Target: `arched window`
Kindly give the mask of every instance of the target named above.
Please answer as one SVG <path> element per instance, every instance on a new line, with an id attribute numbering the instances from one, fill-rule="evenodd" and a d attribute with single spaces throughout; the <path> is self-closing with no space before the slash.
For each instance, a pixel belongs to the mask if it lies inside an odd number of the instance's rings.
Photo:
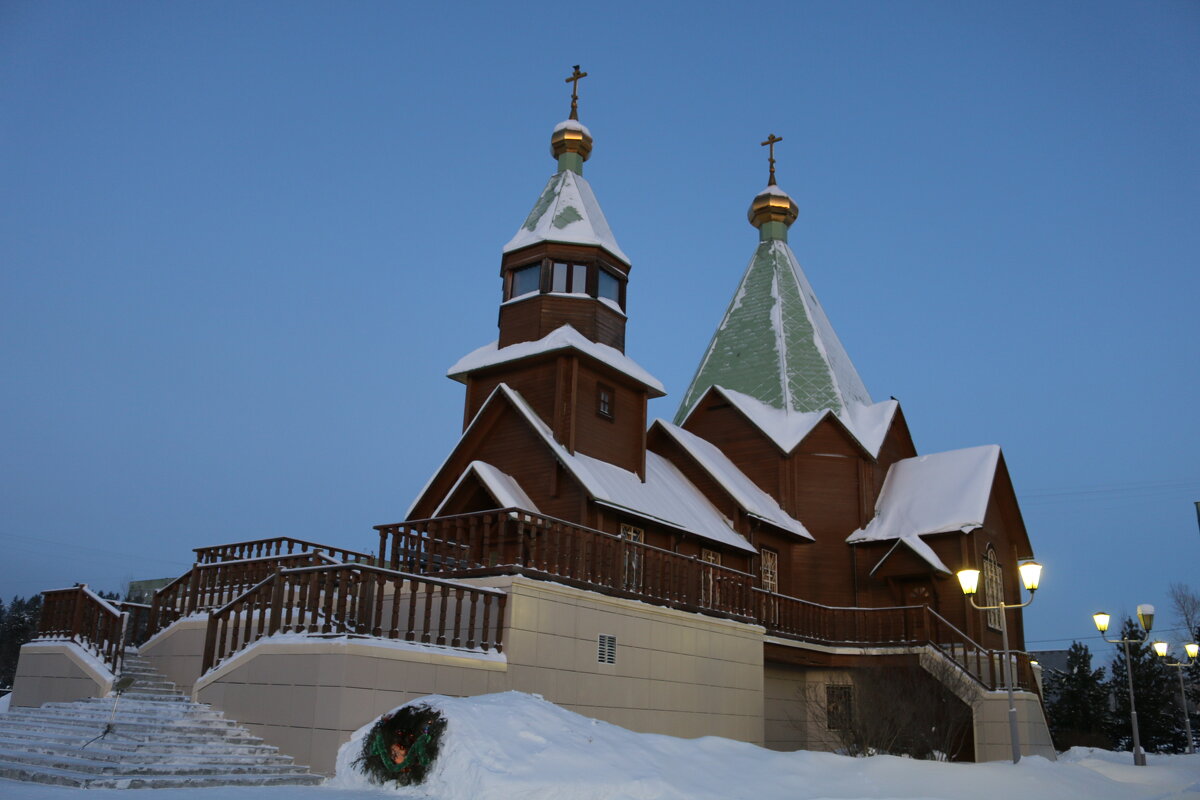
<path id="1" fill-rule="evenodd" d="M 997 606 L 1003 601 L 1003 581 L 1001 569 L 994 548 L 989 545 L 983 559 L 983 574 L 984 604 L 990 606 Z M 1000 630 L 1002 622 L 1001 618 L 1002 610 L 997 608 L 986 612 L 986 621 L 988 626 L 993 629 Z"/>

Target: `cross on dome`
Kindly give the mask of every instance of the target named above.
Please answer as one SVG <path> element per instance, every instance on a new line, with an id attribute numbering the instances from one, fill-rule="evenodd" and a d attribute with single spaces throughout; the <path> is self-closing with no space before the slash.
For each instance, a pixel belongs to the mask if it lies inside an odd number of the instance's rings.
<path id="1" fill-rule="evenodd" d="M 774 143 L 783 141 L 783 137 L 776 137 L 772 132 L 766 141 L 762 142 L 761 146 L 769 146 L 769 177 L 768 186 L 776 185 L 775 170 Z"/>
<path id="2" fill-rule="evenodd" d="M 580 72 L 580 65 L 573 65 L 573 74 L 569 77 L 565 79 L 565 82 L 573 84 L 569 119 L 574 120 L 578 120 L 578 96 L 577 92 L 579 80 L 589 75 L 585 72 Z"/>

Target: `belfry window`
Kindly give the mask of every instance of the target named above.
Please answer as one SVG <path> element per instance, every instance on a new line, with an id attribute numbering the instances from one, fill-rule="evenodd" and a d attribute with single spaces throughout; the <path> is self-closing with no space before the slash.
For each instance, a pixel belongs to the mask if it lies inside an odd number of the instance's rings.
<path id="1" fill-rule="evenodd" d="M 512 271 L 509 299 L 536 292 L 540 290 L 540 276 L 541 268 L 540 264 L 535 264 Z"/>
<path id="2" fill-rule="evenodd" d="M 616 303 L 620 304 L 620 283 L 618 279 L 610 273 L 603 269 L 600 269 L 598 275 L 598 285 L 597 296 L 611 300 Z"/>
<path id="3" fill-rule="evenodd" d="M 586 265 L 561 262 L 554 262 L 553 267 L 551 292 L 564 293 L 587 294 L 587 273 L 588 269 Z"/>

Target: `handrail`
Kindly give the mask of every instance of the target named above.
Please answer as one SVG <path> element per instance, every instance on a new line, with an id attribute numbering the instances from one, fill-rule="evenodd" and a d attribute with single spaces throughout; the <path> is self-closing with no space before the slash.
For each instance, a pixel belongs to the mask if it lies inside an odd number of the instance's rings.
<path id="1" fill-rule="evenodd" d="M 323 552 L 343 562 L 364 562 L 369 563 L 375 559 L 373 555 L 344 548 L 336 547 L 286 536 L 276 537 L 230 543 L 194 549 L 197 564 L 207 564 L 228 561 L 296 555 L 307 552 Z"/>
<path id="2" fill-rule="evenodd" d="M 192 569 L 155 593 L 147 625 L 147 637 L 161 630 L 182 617 L 223 605 L 243 592 L 249 587 L 281 568 L 312 565 L 314 562 L 328 564 L 342 563 L 324 551 L 305 551 L 289 555 L 262 557 L 195 564 Z"/>
<path id="3" fill-rule="evenodd" d="M 548 516 L 513 507 L 484 512 L 374 526 L 380 535 L 380 561 L 389 567 L 419 574 L 440 574 L 453 577 L 487 574 L 523 574 L 676 608 L 741 619 L 753 618 L 752 574 Z"/>
<path id="4" fill-rule="evenodd" d="M 281 633 L 300 633 L 310 635 L 343 635 L 395 639 L 474 650 L 503 652 L 503 625 L 507 594 L 502 591 L 361 564 L 339 564 L 278 570 L 209 615 L 202 668 L 205 672 L 259 639 Z"/>
<path id="5" fill-rule="evenodd" d="M 119 611 L 111 604 L 88 589 L 85 583 L 71 588 L 44 591 L 42 606 L 36 638 L 43 640 L 65 639 L 74 642 L 102 660 L 114 674 L 119 670 L 124 648 L 124 637 L 128 615 Z"/>

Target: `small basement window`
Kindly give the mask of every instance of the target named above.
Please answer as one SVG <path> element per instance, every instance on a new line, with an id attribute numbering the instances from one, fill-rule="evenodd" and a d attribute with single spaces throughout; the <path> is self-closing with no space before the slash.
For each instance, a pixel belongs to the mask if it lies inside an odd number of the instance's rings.
<path id="1" fill-rule="evenodd" d="M 827 729 L 837 731 L 849 730 L 852 724 L 853 716 L 853 689 L 851 685 L 837 684 L 826 684 L 826 703 Z"/>
<path id="2" fill-rule="evenodd" d="M 617 641 L 615 635 L 603 634 L 598 634 L 598 646 L 597 657 L 598 663 L 611 664 L 616 664 L 616 651 Z"/>

